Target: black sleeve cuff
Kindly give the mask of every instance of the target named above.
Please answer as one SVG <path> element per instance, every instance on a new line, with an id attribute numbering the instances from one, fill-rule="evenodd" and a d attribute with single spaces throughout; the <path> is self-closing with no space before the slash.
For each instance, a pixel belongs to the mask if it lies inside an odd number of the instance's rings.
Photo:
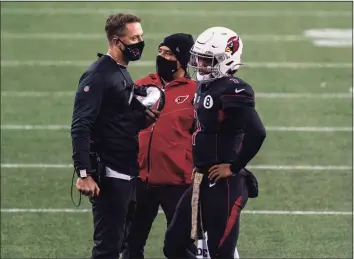
<path id="1" fill-rule="evenodd" d="M 235 175 L 243 168 L 239 166 L 239 162 L 238 159 L 234 159 L 236 160 L 230 165 L 230 169 L 232 174 Z"/>

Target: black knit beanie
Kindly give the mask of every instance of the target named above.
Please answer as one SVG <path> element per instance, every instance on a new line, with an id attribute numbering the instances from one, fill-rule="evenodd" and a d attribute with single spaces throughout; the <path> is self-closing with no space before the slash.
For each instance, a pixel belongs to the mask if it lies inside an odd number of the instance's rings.
<path id="1" fill-rule="evenodd" d="M 190 59 L 190 51 L 194 43 L 194 41 L 192 35 L 183 33 L 177 33 L 166 37 L 163 41 L 159 46 L 165 46 L 169 48 L 176 57 L 179 62 L 180 62 L 181 66 L 184 70 L 186 70 L 188 63 Z"/>

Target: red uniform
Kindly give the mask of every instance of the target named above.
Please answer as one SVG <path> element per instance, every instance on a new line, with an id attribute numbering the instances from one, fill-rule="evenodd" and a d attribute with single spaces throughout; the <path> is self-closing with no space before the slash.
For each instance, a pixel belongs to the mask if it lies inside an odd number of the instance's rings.
<path id="1" fill-rule="evenodd" d="M 166 101 L 164 109 L 161 111 L 159 119 L 153 125 L 139 133 L 139 155 L 140 177 L 150 185 L 168 185 L 191 184 L 191 173 L 193 169 L 191 133 L 193 125 L 194 115 L 194 107 L 192 103 L 197 87 L 196 82 L 189 78 L 184 77 L 169 82 L 165 87 L 165 93 Z M 151 74 L 146 77 L 136 81 L 136 85 L 153 84 L 163 87 L 158 74 Z"/>

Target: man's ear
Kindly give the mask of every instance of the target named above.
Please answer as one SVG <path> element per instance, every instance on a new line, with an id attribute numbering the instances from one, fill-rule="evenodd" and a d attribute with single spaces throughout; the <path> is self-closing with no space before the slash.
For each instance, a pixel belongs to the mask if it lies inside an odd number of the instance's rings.
<path id="1" fill-rule="evenodd" d="M 117 37 L 115 44 L 122 52 L 125 48 L 125 44 L 118 38 Z"/>
<path id="2" fill-rule="evenodd" d="M 118 45 L 122 45 L 122 44 L 119 39 L 120 38 L 113 38 L 112 41 L 112 45 L 114 45 L 118 47 L 121 47 Z"/>

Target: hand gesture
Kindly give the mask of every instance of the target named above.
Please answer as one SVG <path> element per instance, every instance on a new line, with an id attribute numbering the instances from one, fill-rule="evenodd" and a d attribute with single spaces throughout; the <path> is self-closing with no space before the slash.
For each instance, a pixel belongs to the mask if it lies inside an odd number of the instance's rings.
<path id="1" fill-rule="evenodd" d="M 208 178 L 213 181 L 216 182 L 221 179 L 224 178 L 228 177 L 232 175 L 232 173 L 230 169 L 230 164 L 219 164 L 211 167 L 208 171 L 209 173 Z"/>

